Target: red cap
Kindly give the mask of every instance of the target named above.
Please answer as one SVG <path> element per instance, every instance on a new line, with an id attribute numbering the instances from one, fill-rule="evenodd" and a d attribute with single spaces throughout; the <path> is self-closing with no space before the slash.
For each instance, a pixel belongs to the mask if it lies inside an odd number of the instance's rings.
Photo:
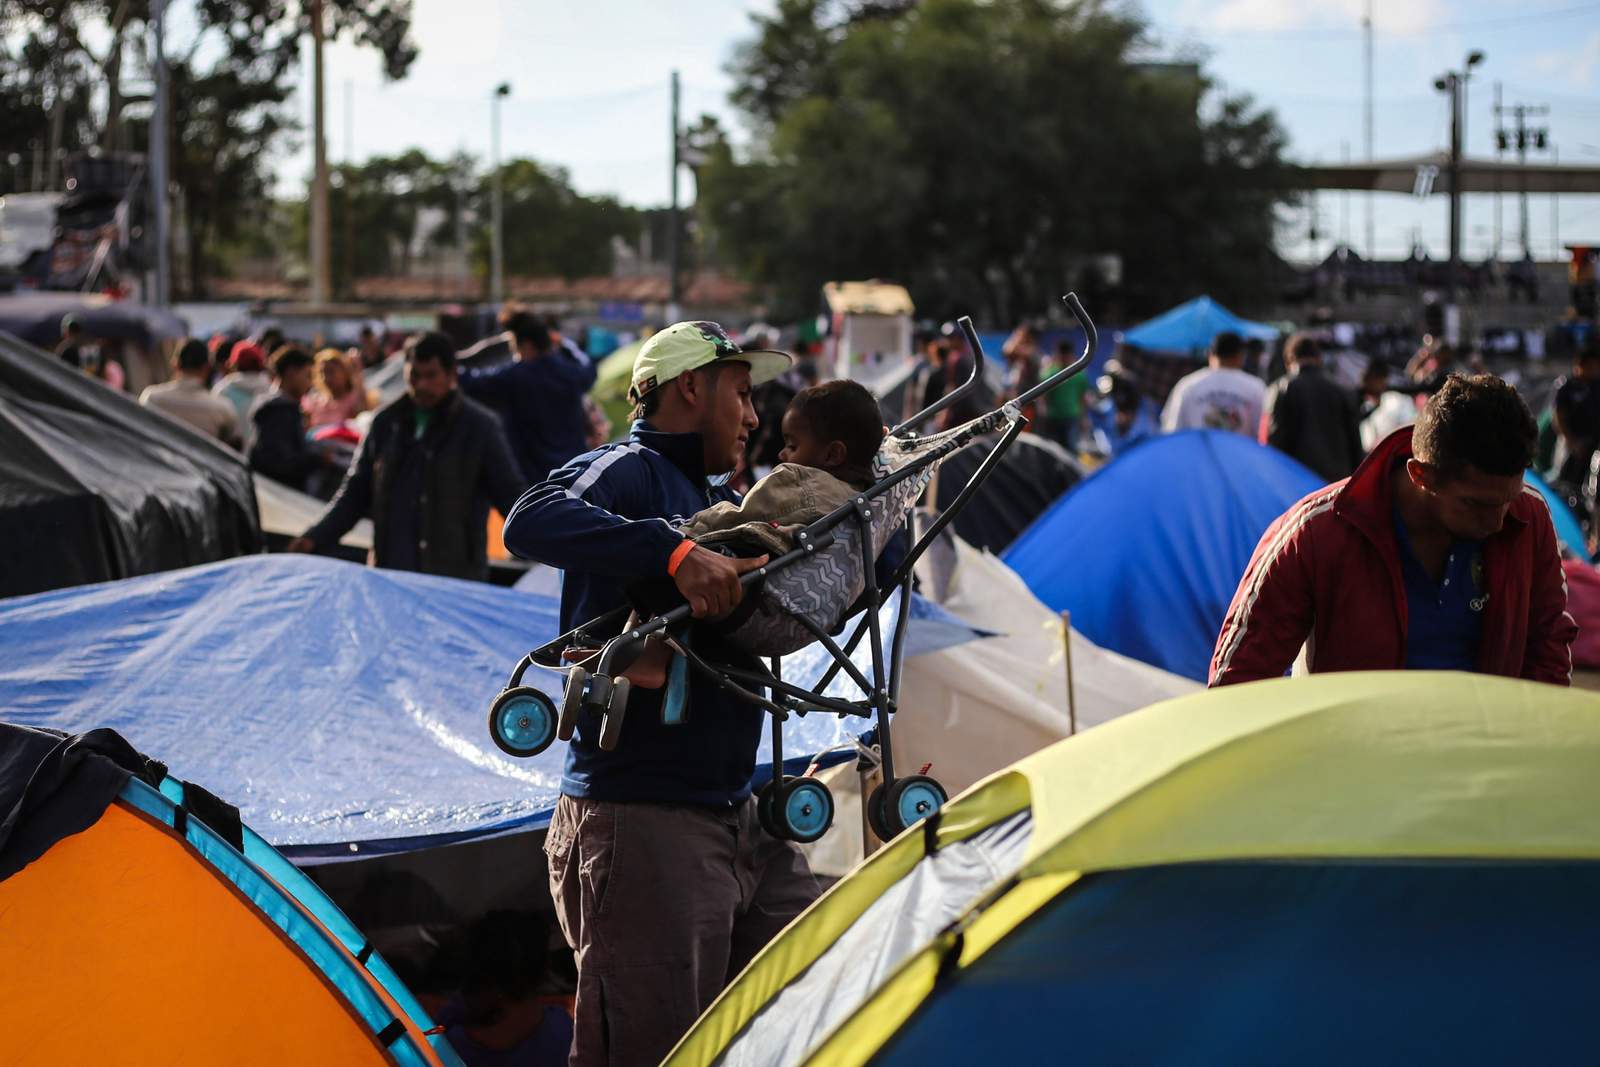
<path id="1" fill-rule="evenodd" d="M 243 339 L 234 345 L 228 363 L 228 368 L 233 371 L 244 372 L 258 372 L 264 370 L 266 365 L 266 357 L 259 345 Z"/>

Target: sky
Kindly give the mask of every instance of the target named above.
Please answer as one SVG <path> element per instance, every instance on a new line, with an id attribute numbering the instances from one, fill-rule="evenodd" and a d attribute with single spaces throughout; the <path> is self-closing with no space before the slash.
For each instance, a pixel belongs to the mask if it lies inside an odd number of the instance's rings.
<path id="1" fill-rule="evenodd" d="M 502 157 L 528 156 L 566 168 L 580 193 L 616 195 L 626 202 L 651 207 L 669 200 L 670 74 L 681 72 L 683 121 L 711 112 L 740 135 L 725 68 L 737 44 L 752 35 L 751 12 L 769 11 L 770 1 L 708 0 L 415 0 L 413 33 L 421 52 L 404 81 L 386 83 L 376 54 L 341 41 L 327 49 L 327 140 L 330 161 L 359 160 L 416 146 L 438 156 L 464 150 L 487 161 L 491 143 L 491 93 L 499 82 L 512 84 L 502 114 Z M 1378 0 L 1374 7 L 1374 157 L 1404 157 L 1447 146 L 1449 107 L 1432 82 L 1475 49 L 1486 53 L 1468 85 L 1467 154 L 1493 157 L 1495 84 L 1505 104 L 1541 104 L 1559 161 L 1600 166 L 1600 2 L 1561 0 Z M 1155 40 L 1152 58 L 1200 57 L 1218 92 L 1247 95 L 1274 111 L 1289 134 L 1289 157 L 1301 163 L 1364 159 L 1362 0 L 1145 0 L 1132 5 L 1149 19 Z M 1329 192 L 1285 218 L 1280 250 L 1295 260 L 1321 258 L 1342 238 L 1366 253 L 1366 197 Z M 1419 239 L 1437 259 L 1447 255 L 1447 199 L 1384 195 L 1371 198 L 1378 255 L 1399 258 Z M 1549 258 L 1558 241 L 1600 240 L 1600 197 L 1529 197 L 1530 239 L 1537 257 Z M 1468 259 L 1481 259 L 1495 246 L 1495 202 L 1489 196 L 1465 198 L 1463 244 Z M 310 170 L 310 151 L 304 142 L 279 160 L 280 193 L 302 186 Z M 1508 257 L 1520 254 L 1516 197 L 1501 201 L 1501 248 Z M 309 56 L 297 102 L 310 129 Z M 1313 209 L 1322 237 L 1308 240 Z M 680 181 L 686 202 L 693 194 L 687 171 Z"/>

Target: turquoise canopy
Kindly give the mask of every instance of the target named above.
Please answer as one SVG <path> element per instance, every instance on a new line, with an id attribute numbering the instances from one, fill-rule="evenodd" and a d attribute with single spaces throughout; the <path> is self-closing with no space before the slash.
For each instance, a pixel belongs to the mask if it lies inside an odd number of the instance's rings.
<path id="1" fill-rule="evenodd" d="M 1200 296 L 1124 332 L 1119 339 L 1125 344 L 1152 351 L 1185 353 L 1205 349 L 1219 333 L 1231 331 L 1245 338 L 1255 338 L 1267 341 L 1275 340 L 1280 333 L 1275 327 L 1241 318 L 1207 296 Z"/>

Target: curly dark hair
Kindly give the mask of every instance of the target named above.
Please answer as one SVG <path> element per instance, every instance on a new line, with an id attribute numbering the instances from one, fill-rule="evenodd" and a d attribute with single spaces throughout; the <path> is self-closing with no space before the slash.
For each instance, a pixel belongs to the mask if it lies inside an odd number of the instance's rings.
<path id="1" fill-rule="evenodd" d="M 877 401 L 865 387 L 853 381 L 838 379 L 802 389 L 789 404 L 788 409 L 804 419 L 821 442 L 839 441 L 845 445 L 847 465 L 869 468 L 883 440 L 883 417 Z"/>
<path id="2" fill-rule="evenodd" d="M 1469 466 L 1495 476 L 1520 476 L 1533 460 L 1538 433 L 1537 424 L 1522 398 L 1512 386 L 1492 374 L 1467 376 L 1451 375 L 1428 401 L 1415 426 L 1412 439 L 1415 458 L 1436 468 L 1442 480 L 1459 476 Z"/>

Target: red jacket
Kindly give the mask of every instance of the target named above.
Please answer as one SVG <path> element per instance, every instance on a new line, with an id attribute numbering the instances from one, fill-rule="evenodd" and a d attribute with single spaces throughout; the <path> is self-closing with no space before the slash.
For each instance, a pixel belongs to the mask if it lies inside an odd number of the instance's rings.
<path id="1" fill-rule="evenodd" d="M 1282 676 L 1305 644 L 1312 672 L 1403 668 L 1406 654 L 1407 606 L 1392 516 L 1390 471 L 1397 459 L 1411 456 L 1411 428 L 1403 428 L 1381 441 L 1351 477 L 1306 496 L 1275 521 L 1261 538 L 1230 605 L 1211 660 L 1211 686 Z M 1510 508 L 1502 529 L 1482 544 L 1487 597 L 1477 664 L 1478 672 L 1570 685 L 1572 663 L 1570 649 L 1578 628 L 1567 608 L 1566 584 L 1548 507 L 1535 489 L 1529 487 Z"/>

